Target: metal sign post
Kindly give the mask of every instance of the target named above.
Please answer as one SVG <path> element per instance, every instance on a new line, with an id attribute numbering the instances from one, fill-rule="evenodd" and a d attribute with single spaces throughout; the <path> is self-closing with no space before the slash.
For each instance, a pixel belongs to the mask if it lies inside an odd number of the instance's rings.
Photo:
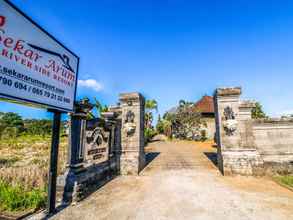
<path id="1" fill-rule="evenodd" d="M 34 21 L 20 10 L 8 0 L 0 0 L 0 62 L 0 98 L 5 100 L 27 105 L 28 104 L 40 108 L 50 109 L 54 114 L 50 160 L 49 180 L 48 189 L 48 213 L 52 214 L 55 210 L 58 153 L 59 143 L 61 113 L 66 112 L 73 112 L 76 95 L 78 76 L 79 57 L 72 52 Z"/>
<path id="2" fill-rule="evenodd" d="M 52 130 L 52 138 L 50 156 L 49 178 L 48 183 L 48 200 L 47 209 L 49 214 L 51 214 L 55 212 L 56 202 L 56 186 L 57 172 L 58 156 L 59 144 L 60 128 L 61 116 L 61 112 L 57 111 L 54 111 L 54 116 Z"/>

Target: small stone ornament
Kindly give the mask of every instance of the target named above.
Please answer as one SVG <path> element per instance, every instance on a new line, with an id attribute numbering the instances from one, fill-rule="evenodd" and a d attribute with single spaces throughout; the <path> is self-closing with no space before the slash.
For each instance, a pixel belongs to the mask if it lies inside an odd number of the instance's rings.
<path id="1" fill-rule="evenodd" d="M 136 126 L 134 122 L 134 118 L 135 116 L 133 112 L 132 111 L 128 111 L 126 115 L 124 130 L 126 132 L 127 136 L 130 136 L 134 134 L 135 132 Z"/>
<path id="2" fill-rule="evenodd" d="M 235 114 L 230 106 L 227 106 L 224 110 L 225 121 L 223 122 L 223 126 L 226 133 L 226 135 L 231 136 L 235 133 L 237 129 L 238 123 L 235 119 Z"/>

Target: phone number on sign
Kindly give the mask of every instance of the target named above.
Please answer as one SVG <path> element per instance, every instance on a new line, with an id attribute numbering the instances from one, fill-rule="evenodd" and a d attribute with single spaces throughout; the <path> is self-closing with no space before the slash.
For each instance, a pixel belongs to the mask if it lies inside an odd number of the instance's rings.
<path id="1" fill-rule="evenodd" d="M 11 87 L 19 90 L 20 91 L 25 91 L 29 93 L 31 93 L 35 95 L 44 97 L 49 98 L 53 100 L 56 100 L 60 102 L 66 103 L 70 103 L 70 99 L 59 95 L 57 95 L 51 92 L 29 85 L 26 84 L 18 81 L 15 81 L 6 77 L 0 76 L 0 84 L 2 84 L 4 86 Z"/>

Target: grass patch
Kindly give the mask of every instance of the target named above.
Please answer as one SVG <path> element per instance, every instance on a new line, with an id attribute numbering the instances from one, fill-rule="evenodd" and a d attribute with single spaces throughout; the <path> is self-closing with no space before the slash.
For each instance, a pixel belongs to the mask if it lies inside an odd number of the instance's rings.
<path id="1" fill-rule="evenodd" d="M 38 147 L 38 145 L 43 145 L 47 148 L 49 147 L 50 139 L 51 141 L 50 136 L 31 135 L 20 135 L 20 136 L 12 138 L 2 138 L 1 140 L 0 149 L 3 149 L 8 147 L 11 149 L 20 150 L 24 148 L 30 147 L 34 147 L 34 146 Z"/>
<path id="2" fill-rule="evenodd" d="M 293 189 L 293 176 L 277 176 L 276 175 L 275 180 L 281 184 L 282 185 L 284 185 L 292 189 Z"/>
<path id="3" fill-rule="evenodd" d="M 3 211 L 15 212 L 29 210 L 36 210 L 45 207 L 46 201 L 46 195 L 44 191 L 44 190 L 37 189 L 29 190 L 31 191 L 26 191 L 23 187 L 19 185 L 15 185 L 13 186 L 4 181 L 0 180 L 0 210 Z"/>
<path id="4" fill-rule="evenodd" d="M 18 215 L 19 213 L 36 210 L 45 206 L 47 190 L 49 161 L 50 148 L 51 140 L 51 136 L 31 135 L 21 135 L 19 136 L 8 139 L 2 138 L 0 142 L 0 213 L 5 213 L 9 215 Z M 60 137 L 60 143 L 58 163 L 58 175 L 63 173 L 66 168 L 67 156 L 68 137 Z"/>
<path id="5" fill-rule="evenodd" d="M 15 163 L 21 159 L 17 157 L 7 158 L 0 157 L 0 168 L 3 167 L 9 167 L 13 165 Z"/>

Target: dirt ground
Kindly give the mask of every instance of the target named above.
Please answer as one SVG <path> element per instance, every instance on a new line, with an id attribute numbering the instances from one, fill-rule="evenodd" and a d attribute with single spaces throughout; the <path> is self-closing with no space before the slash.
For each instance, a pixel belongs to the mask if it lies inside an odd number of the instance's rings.
<path id="1" fill-rule="evenodd" d="M 255 219 L 260 220 L 293 219 L 293 192 L 281 187 L 274 182 L 267 178 L 239 177 L 223 177 L 215 166 L 216 150 L 211 143 L 200 143 L 183 141 L 169 142 L 163 142 L 157 141 L 146 147 L 148 164 L 139 176 L 119 176 L 86 199 L 78 204 L 67 208 L 53 217 L 53 219 L 68 219 L 72 220 L 77 219 L 95 219 L 126 220 L 135 219 L 152 220 L 182 219 L 186 220 L 191 219 L 229 219 L 234 220 Z"/>

